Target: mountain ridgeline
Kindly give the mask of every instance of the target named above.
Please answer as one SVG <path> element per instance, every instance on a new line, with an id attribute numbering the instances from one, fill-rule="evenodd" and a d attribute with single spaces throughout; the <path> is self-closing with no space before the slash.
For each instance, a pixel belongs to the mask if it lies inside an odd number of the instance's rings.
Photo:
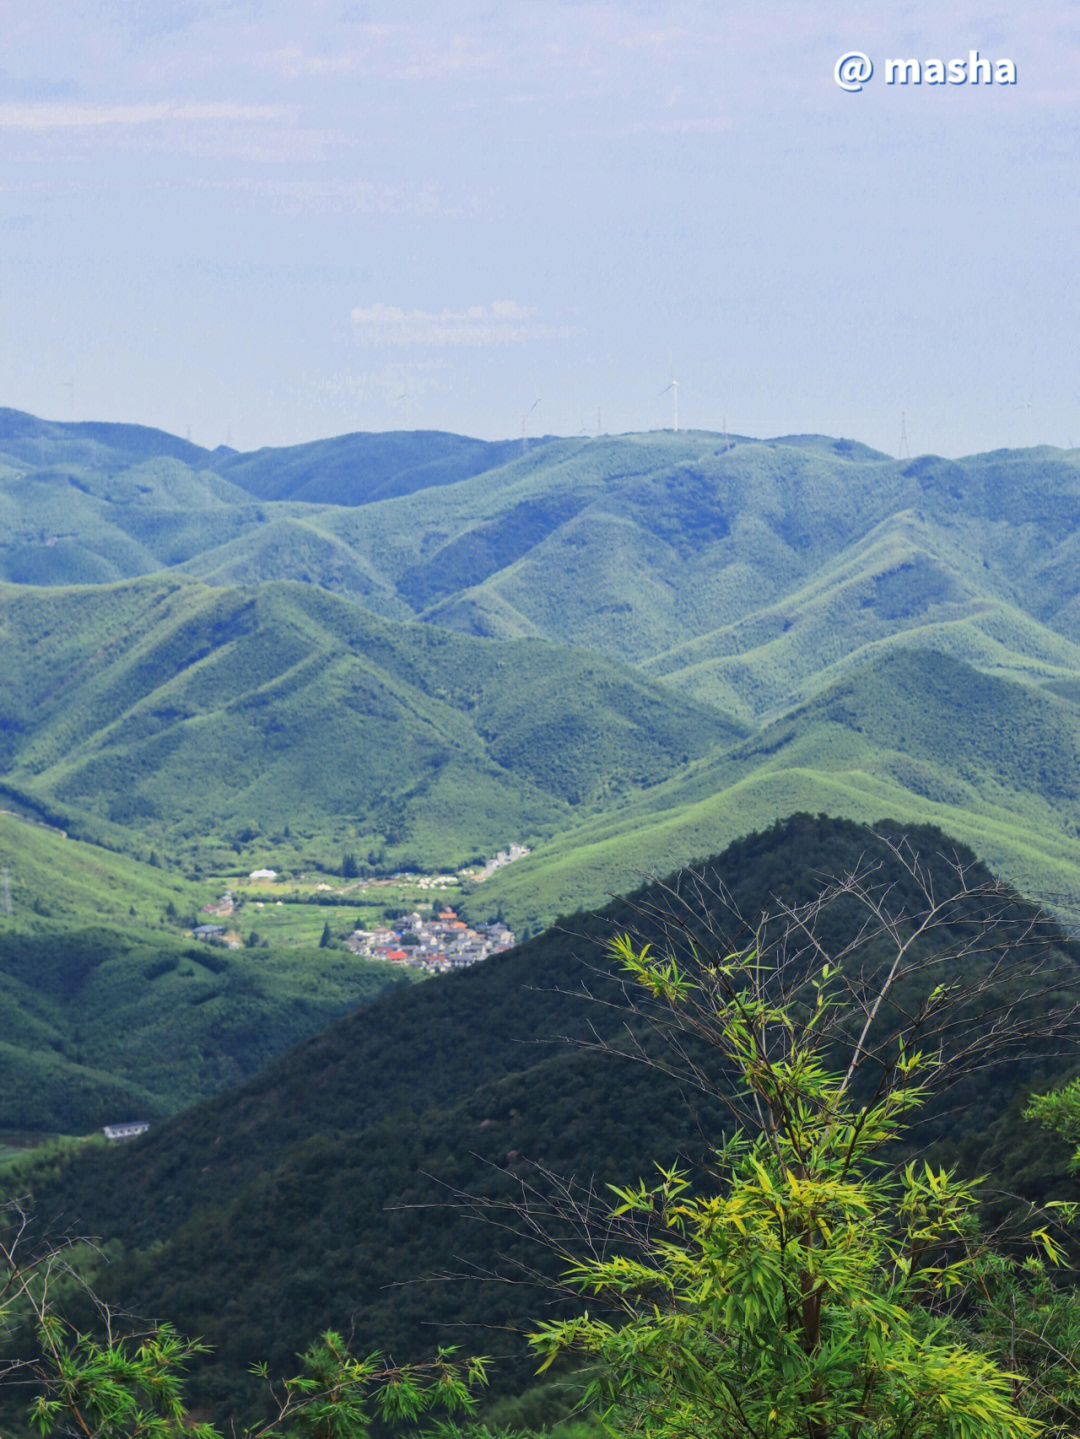
<path id="1" fill-rule="evenodd" d="M 198 1406 L 222 1419 L 244 1411 L 251 1364 L 287 1370 L 298 1347 L 330 1324 L 406 1360 L 448 1342 L 497 1353 L 507 1388 L 526 1382 L 519 1331 L 549 1312 L 556 1259 L 518 1231 L 475 1222 L 476 1202 L 508 1202 L 560 1172 L 602 1187 L 683 1157 L 705 1158 L 724 1130 L 721 1102 L 603 1051 L 652 1041 L 626 1013 L 605 942 L 680 885 L 709 910 L 725 894 L 746 917 L 868 863 L 895 905 L 919 898 L 885 837 L 911 832 L 935 885 L 979 860 L 1062 918 L 1080 909 L 1080 454 L 1050 449 L 899 461 L 846 440 L 685 433 L 491 443 L 442 433 L 351 435 L 275 451 L 210 450 L 142 426 L 50 423 L 6 409 L 0 428 L 0 1137 L 79 1132 L 137 1113 L 155 1122 L 142 1140 L 21 1167 L 42 1231 L 97 1235 L 111 1263 L 84 1260 L 104 1299 L 118 1309 L 165 1316 L 214 1345 L 193 1381 Z M 1000 1054 L 927 1118 L 917 1138 L 972 1172 L 990 1164 L 1016 1193 L 1060 1193 L 1066 1155 L 1016 1133 L 1025 1094 L 1073 1067 L 1070 1055 L 1036 1050 L 1022 1059 Z M 516 840 L 531 852 L 472 879 L 444 875 L 466 920 L 504 919 L 527 942 L 459 973 L 407 985 L 403 969 L 358 958 L 352 931 L 384 922 L 402 873 L 477 866 Z M 1058 969 L 1062 995 L 1080 994 L 1077 950 L 1015 891 L 966 916 L 1030 922 Z M 999 960 L 1014 997 L 1025 995 L 1034 951 L 1003 943 L 965 961 L 961 982 Z M 196 934 L 207 910 L 229 916 L 231 949 Z M 850 914 L 828 936 L 842 947 Z"/>
<path id="2" fill-rule="evenodd" d="M 932 821 L 969 843 L 1024 889 L 1064 908 L 1080 902 L 1080 853 L 1074 777 L 1080 695 L 1080 456 L 1052 449 L 898 461 L 849 441 L 797 435 L 762 441 L 693 432 L 491 443 L 438 433 L 352 435 L 279 450 L 209 450 L 140 426 L 51 423 L 0 410 L 0 656 L 9 682 L 0 698 L 0 779 L 8 805 L 90 840 L 143 853 L 152 844 L 188 865 L 212 865 L 237 848 L 252 864 L 301 856 L 329 867 L 344 845 L 385 864 L 450 865 L 518 838 L 534 853 L 492 879 L 483 901 L 532 929 L 795 810 Z M 1026 739 L 1020 758 L 1007 740 L 1020 724 Z"/>
<path id="3" fill-rule="evenodd" d="M 575 1176 L 581 1184 L 628 1183 L 680 1158 L 702 1163 L 729 1123 L 720 1102 L 638 1061 L 665 1054 L 631 1011 L 605 945 L 622 929 L 663 944 L 657 913 L 701 929 L 706 956 L 723 943 L 744 944 L 751 931 L 741 925 L 777 902 L 803 903 L 818 895 L 826 877 L 860 872 L 895 911 L 914 913 L 926 898 L 886 840 L 850 822 L 798 816 L 740 842 L 687 874 L 562 924 L 473 970 L 390 992 L 296 1048 L 242 1086 L 183 1113 L 127 1147 L 83 1150 L 58 1176 L 42 1178 L 33 1196 L 41 1224 L 100 1236 L 113 1260 L 94 1280 L 109 1304 L 160 1315 L 208 1338 L 215 1352 L 193 1381 L 197 1398 L 223 1416 L 245 1407 L 244 1370 L 261 1359 L 284 1368 L 309 1335 L 329 1325 L 351 1331 L 361 1353 L 380 1345 L 400 1360 L 429 1354 L 438 1343 L 456 1342 L 498 1355 L 500 1387 L 528 1381 L 518 1333 L 553 1311 L 552 1281 L 565 1263 L 508 1211 L 482 1207 L 527 1199 L 546 1214 L 547 1175 Z M 947 924 L 935 928 L 925 957 L 985 924 L 990 938 L 948 974 L 952 984 L 973 984 L 1004 962 L 1017 997 L 1029 988 L 1035 963 L 1055 965 L 1058 999 L 1080 990 L 1080 954 L 1023 900 L 979 893 L 989 873 L 939 832 L 924 827 L 908 835 L 938 896 L 954 892 L 957 862 L 965 866 L 972 896 Z M 1042 1057 L 1001 1055 L 952 1091 L 916 1134 L 917 1144 L 936 1143 L 976 1173 L 990 1143 L 1003 1144 L 993 1121 L 1064 1064 L 1054 1045 Z M 997 1178 L 1041 1195 L 1063 1180 L 1068 1150 L 1045 1145 L 1035 1157 L 1003 1145 Z M 841 904 L 819 934 L 838 953 L 866 918 Z M 625 1042 L 632 1032 L 644 1047 L 639 1053 Z"/>

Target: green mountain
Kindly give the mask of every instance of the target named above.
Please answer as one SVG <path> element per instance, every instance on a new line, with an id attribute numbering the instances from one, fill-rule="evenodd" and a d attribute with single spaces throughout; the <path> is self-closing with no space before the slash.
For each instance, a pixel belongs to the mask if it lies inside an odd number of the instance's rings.
<path id="1" fill-rule="evenodd" d="M 485 442 L 442 432 L 414 431 L 377 434 L 353 434 L 283 449 L 265 449 L 247 454 L 215 457 L 210 465 L 259 499 L 300 501 L 317 504 L 360 505 L 466 479 L 501 465 L 520 452 L 516 442 Z"/>
<path id="2" fill-rule="evenodd" d="M 910 912 L 919 897 L 910 875 L 878 837 L 850 823 L 800 816 L 740 842 L 690 876 L 563 923 L 516 950 L 462 974 L 388 994 L 294 1050 L 238 1089 L 197 1106 L 122 1149 L 84 1151 L 59 1178 L 39 1180 L 33 1200 L 44 1224 L 64 1223 L 103 1238 L 114 1261 L 95 1280 L 110 1304 L 168 1317 L 214 1344 L 214 1358 L 193 1383 L 201 1402 L 226 1414 L 239 1402 L 240 1375 L 261 1358 L 283 1367 L 309 1335 L 329 1325 L 351 1331 L 360 1350 L 381 1345 L 400 1360 L 428 1353 L 441 1341 L 498 1353 L 503 1385 L 525 1379 L 514 1331 L 552 1310 L 552 1296 L 536 1281 L 562 1264 L 506 1212 L 485 1223 L 463 1199 L 544 1203 L 546 1169 L 597 1186 L 634 1178 L 683 1155 L 701 1159 L 723 1130 L 719 1104 L 626 1057 L 596 1052 L 596 1041 L 615 1043 L 636 1025 L 607 969 L 604 940 L 629 925 L 645 939 L 660 935 L 648 911 L 678 889 L 694 898 L 696 927 L 709 919 L 732 944 L 747 938 L 735 914 L 751 919 L 777 899 L 800 902 L 818 894 L 824 878 L 870 864 L 895 909 Z M 1029 950 L 1010 942 L 1035 913 L 1024 902 L 972 898 L 931 943 L 947 942 L 993 916 L 1005 926 L 952 977 L 969 980 L 1003 959 L 1021 989 L 1033 963 L 1049 954 L 1072 986 L 1080 986 L 1080 953 L 1051 930 Z M 920 1132 L 919 1143 L 956 1136 L 956 1111 L 967 1115 L 961 1145 L 976 1167 L 1004 1097 L 1045 1079 L 1055 1061 L 1047 1054 L 1036 1066 L 1002 1054 L 999 1064 L 968 1078 Z M 912 836 L 939 893 L 956 881 L 943 855 L 968 863 L 974 885 L 988 877 L 971 855 L 936 831 L 923 829 Z M 839 908 L 829 923 L 827 943 L 843 945 L 860 922 L 859 912 Z M 1067 1150 L 1044 1146 L 1040 1185 L 1063 1173 Z"/>
<path id="3" fill-rule="evenodd" d="M 522 863 L 495 875 L 484 888 L 484 903 L 497 903 L 520 924 L 540 926 L 548 915 L 615 894 L 652 875 L 790 812 L 813 809 L 872 824 L 887 816 L 908 824 L 934 822 L 970 845 L 1025 892 L 1066 914 L 1074 914 L 1080 897 L 1080 712 L 1078 691 L 1021 682 L 933 651 L 909 650 L 897 644 L 873 648 L 873 657 L 832 682 L 825 690 L 721 753 L 692 763 L 674 778 L 541 845 Z"/>
<path id="4" fill-rule="evenodd" d="M 157 432 L 122 426 L 48 424 L 5 410 L 0 413 L 0 499 L 5 519 L 0 574 L 18 582 L 60 583 L 124 578 L 175 565 L 222 584 L 290 578 L 351 594 L 393 619 L 416 617 L 473 633 L 571 642 L 649 668 L 752 718 L 783 707 L 791 690 L 882 639 L 908 631 L 933 631 L 933 645 L 992 664 L 994 644 L 1041 668 L 1073 662 L 1057 641 L 1075 636 L 1080 473 L 1075 453 L 1044 449 L 941 460 L 897 461 L 853 443 L 806 435 L 759 441 L 692 433 L 536 441 L 527 450 L 434 433 L 347 436 L 283 450 L 208 452 Z"/>
<path id="5" fill-rule="evenodd" d="M 210 451 L 140 426 L 52 424 L 0 410 L 0 809 L 0 931 L 0 1130 L 79 1130 L 137 1114 L 159 1121 L 146 1139 L 123 1149 L 87 1148 L 61 1175 L 34 1180 L 45 1224 L 65 1215 L 101 1237 L 114 1261 L 98 1282 L 110 1304 L 167 1315 L 218 1348 L 196 1383 L 206 1408 L 234 1412 L 244 1366 L 264 1358 L 279 1367 L 317 1329 L 333 1323 L 406 1359 L 442 1340 L 502 1351 L 511 1377 L 521 1350 L 464 1326 L 496 1320 L 510 1334 L 547 1302 L 524 1284 L 490 1289 L 476 1276 L 537 1261 L 523 1237 L 471 1223 L 454 1194 L 520 1195 L 529 1160 L 603 1184 L 707 1146 L 720 1127 L 717 1112 L 631 1065 L 605 1064 L 566 1039 L 614 1035 L 623 1015 L 579 999 L 583 973 L 599 998 L 618 998 L 603 972 L 601 940 L 634 915 L 624 902 L 581 915 L 648 878 L 730 845 L 705 871 L 748 911 L 882 850 L 850 821 L 939 825 L 921 838 L 934 852 L 967 844 L 1022 890 L 1069 913 L 1080 904 L 1080 454 L 1049 449 L 911 462 L 812 434 L 767 440 L 689 433 L 491 444 L 448 434 L 350 435 L 284 450 Z M 457 866 L 514 841 L 533 850 L 463 896 L 467 916 L 503 915 L 535 941 L 454 978 L 380 992 L 396 976 L 309 943 L 227 951 L 194 944 L 184 930 L 227 875 L 265 864 L 292 874 L 337 872 L 347 852 L 368 869 Z M 1015 1149 L 1015 1106 L 1034 1071 L 1015 1065 L 982 1077 L 960 1095 L 966 1132 L 941 1117 L 925 1132 L 976 1170 L 986 1161 L 1037 1190 L 1055 1182 L 1055 1156 Z"/>
<path id="6" fill-rule="evenodd" d="M 0 812 L 0 1132 L 82 1132 L 129 1118 L 159 1119 L 253 1074 L 279 1053 L 403 978 L 395 967 L 356 958 L 344 950 L 300 946 L 233 950 L 196 943 L 186 935 L 196 912 L 214 891 L 150 864 L 82 843 L 44 826 Z"/>
<path id="7" fill-rule="evenodd" d="M 50 422 L 10 408 L 0 408 L 0 451 L 12 461 L 31 468 L 38 468 L 55 463 L 82 464 L 116 469 L 136 464 L 143 460 L 167 456 L 196 464 L 207 458 L 211 452 L 166 432 L 145 426 L 97 422 Z M 235 452 L 225 450 L 214 453 L 228 455 Z"/>
<path id="8" fill-rule="evenodd" d="M 316 861 L 337 867 L 343 847 L 422 864 L 444 864 L 493 853 L 508 841 L 555 834 L 574 812 L 596 812 L 628 792 L 659 781 L 746 731 L 705 705 L 684 699 L 601 657 L 539 641 L 487 642 L 425 626 L 395 624 L 310 585 L 267 583 L 254 592 L 213 588 L 176 577 L 76 589 L 0 587 L 0 661 L 8 682 L 0 698 L 0 753 L 4 791 L 13 801 L 82 836 L 122 846 L 131 833 L 219 867 L 239 850 L 260 858 L 270 842 L 287 852 L 307 844 Z"/>
<path id="9" fill-rule="evenodd" d="M 853 443 L 799 435 L 764 441 L 690 433 L 495 444 L 435 433 L 345 436 L 282 450 L 209 452 L 138 426 L 55 425 L 0 411 L 0 575 L 49 588 L 86 625 L 29 617 L 8 625 L 15 683 L 0 715 L 3 783 L 45 816 L 121 847 L 135 834 L 211 863 L 249 834 L 284 862 L 334 863 L 344 845 L 384 862 L 448 863 L 519 838 L 535 843 L 527 864 L 496 876 L 482 896 L 530 927 L 796 808 L 825 809 L 864 820 L 933 817 L 1039 895 L 1080 901 L 1071 791 L 1054 784 L 1070 767 L 1071 697 L 1080 681 L 1080 606 L 1073 577 L 1080 557 L 1080 478 L 1076 453 L 1051 450 L 898 461 Z M 1042 779 L 1019 774 L 998 749 L 965 770 L 962 743 L 948 755 L 915 749 L 916 732 L 963 733 L 983 676 L 1013 687 L 993 691 L 1002 714 L 1024 714 L 1030 750 L 1047 754 Z M 891 705 L 900 674 L 888 658 L 915 652 L 951 659 L 910 739 L 869 726 L 861 712 Z M 98 655 L 97 626 L 109 637 L 99 695 L 83 680 L 53 688 L 53 671 L 70 674 L 75 654 Z M 100 593 L 62 594 L 73 580 L 96 586 L 165 570 L 171 576 Z M 399 626 L 388 660 L 374 615 Z M 849 718 L 834 698 L 860 674 Z M 636 672 L 601 670 L 601 655 Z M 46 593 L 25 600 L 45 614 Z M 797 716 L 799 743 L 782 727 Z M 326 590 L 360 608 L 331 605 Z"/>
<path id="10" fill-rule="evenodd" d="M 535 441 L 528 450 L 433 433 L 350 436 L 251 455 L 207 451 L 133 427 L 51 425 L 0 411 L 0 490 L 6 523 L 0 573 L 21 582 L 70 583 L 86 576 L 120 578 L 178 565 L 220 584 L 288 577 L 353 594 L 389 617 L 423 619 L 480 634 L 547 637 L 676 674 L 696 688 L 722 683 L 734 706 L 756 716 L 783 701 L 783 686 L 837 661 L 836 622 L 859 620 L 856 648 L 902 629 L 968 624 L 996 606 L 1035 624 L 1027 635 L 1008 637 L 1025 654 L 1054 643 L 1038 630 L 1072 636 L 1080 477 L 1075 453 L 1050 450 L 899 462 L 850 442 L 801 435 L 763 442 L 692 433 Z M 745 678 L 723 660 L 761 650 Z"/>
<path id="11" fill-rule="evenodd" d="M 285 450 L 209 451 L 141 426 L 48 423 L 7 409 L 0 427 L 0 805 L 114 852 L 146 858 L 150 848 L 189 877 L 254 868 L 337 871 L 346 852 L 372 868 L 456 866 L 522 840 L 533 852 L 464 896 L 464 912 L 531 931 L 797 811 L 940 824 L 1027 892 L 1069 914 L 1080 904 L 1080 834 L 1076 819 L 1080 689 L 1080 458 L 1054 449 L 899 461 L 850 442 L 809 435 L 760 440 L 689 432 L 496 444 L 436 433 L 343 436 Z M 60 908 L 46 870 L 16 871 L 24 906 L 43 905 L 37 930 L 126 932 L 121 916 L 94 918 L 92 884 Z M 171 954 L 156 917 L 143 941 Z M 170 1095 L 206 1093 L 184 1079 Z"/>

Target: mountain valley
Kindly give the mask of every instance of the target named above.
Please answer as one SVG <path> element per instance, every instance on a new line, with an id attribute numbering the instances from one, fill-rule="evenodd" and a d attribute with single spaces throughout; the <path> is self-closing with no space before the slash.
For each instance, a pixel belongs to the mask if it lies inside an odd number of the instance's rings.
<path id="1" fill-rule="evenodd" d="M 1050 449 L 899 461 L 845 439 L 670 433 L 492 443 L 439 433 L 351 435 L 282 450 L 209 450 L 140 426 L 56 423 L 0 410 L 0 1078 L 0 1183 L 29 1197 L 45 1228 L 71 1223 L 100 1240 L 108 1266 L 86 1254 L 87 1272 L 108 1304 L 169 1317 L 216 1349 L 192 1381 L 206 1412 L 235 1416 L 249 1399 L 246 1368 L 265 1359 L 276 1370 L 328 1323 L 410 1358 L 499 1317 L 494 1341 L 509 1390 L 529 1383 L 516 1333 L 544 1304 L 550 1257 L 537 1261 L 521 1233 L 490 1230 L 469 1215 L 477 1195 L 498 1204 L 561 1171 L 600 1187 L 707 1149 L 724 1129 L 718 1104 L 607 1054 L 628 1030 L 604 941 L 684 885 L 731 896 L 745 917 L 869 862 L 904 896 L 890 841 L 909 831 L 936 876 L 954 862 L 1012 885 L 1005 907 L 1036 927 L 1060 920 L 1047 942 L 1071 995 L 1078 954 L 1064 932 L 1080 909 L 1080 453 Z M 965 1128 L 934 1110 L 919 1139 L 974 1171 L 989 1160 L 1017 1193 L 1064 1193 L 1065 1150 L 1027 1146 L 1013 1133 L 1025 1093 L 1070 1071 L 1069 1057 L 1037 1052 L 969 1083 Z M 461 933 L 517 934 L 519 945 L 446 975 L 363 957 L 428 937 L 451 898 Z M 149 1133 L 122 1145 L 84 1137 L 107 1122 L 149 1119 Z M 477 1279 L 538 1264 L 540 1288 Z"/>

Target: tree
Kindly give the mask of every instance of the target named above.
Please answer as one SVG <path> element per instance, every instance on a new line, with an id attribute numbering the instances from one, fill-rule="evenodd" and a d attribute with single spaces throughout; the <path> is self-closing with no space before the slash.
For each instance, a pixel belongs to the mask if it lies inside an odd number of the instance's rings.
<path id="1" fill-rule="evenodd" d="M 325 921 L 322 933 L 319 943 L 320 948 L 330 947 L 332 941 L 332 936 L 329 921 Z"/>
<path id="2" fill-rule="evenodd" d="M 46 1315 L 42 1336 L 46 1362 L 37 1367 L 45 1387 L 32 1408 L 32 1422 L 43 1436 L 62 1434 L 88 1439 L 223 1439 L 214 1425 L 192 1421 L 183 1403 L 181 1376 L 186 1361 L 206 1346 L 182 1339 L 166 1324 L 130 1345 L 118 1340 L 102 1344 L 80 1336 L 72 1343 L 61 1320 Z M 271 1389 L 274 1417 L 243 1430 L 245 1439 L 364 1439 L 375 1416 L 386 1425 L 399 1425 L 439 1408 L 452 1414 L 470 1411 L 474 1405 L 473 1387 L 485 1381 L 484 1360 L 470 1359 L 464 1368 L 452 1363 L 453 1350 L 443 1349 L 432 1363 L 395 1367 L 376 1353 L 360 1360 L 350 1354 L 341 1336 L 330 1330 L 302 1355 L 303 1372 Z"/>
<path id="3" fill-rule="evenodd" d="M 1080 1077 L 1076 1077 L 1059 1089 L 1042 1095 L 1034 1095 L 1025 1113 L 1025 1118 L 1033 1119 L 1076 1147 L 1070 1162 L 1070 1169 L 1074 1172 L 1080 1172 Z"/>
<path id="4" fill-rule="evenodd" d="M 15 1316 L 30 1320 L 38 1341 L 36 1356 L 9 1363 L 1 1376 L 8 1381 L 16 1374 L 38 1391 L 30 1407 L 31 1425 L 42 1436 L 71 1436 L 75 1439 L 223 1439 L 214 1425 L 194 1421 L 184 1403 L 182 1377 L 189 1361 L 207 1350 L 201 1342 L 184 1339 L 167 1323 L 123 1334 L 116 1332 L 113 1314 L 101 1307 L 102 1336 L 79 1330 L 58 1315 L 52 1295 L 58 1281 L 79 1281 L 67 1258 L 74 1246 L 65 1244 L 27 1260 L 20 1252 L 28 1230 L 26 1216 L 17 1204 L 7 1204 L 0 1217 L 0 1320 Z M 244 1439 L 364 1439 L 375 1417 L 385 1425 L 399 1426 L 438 1409 L 452 1416 L 473 1410 L 476 1389 L 486 1384 L 486 1360 L 477 1357 L 456 1363 L 454 1349 L 442 1348 L 431 1362 L 398 1367 L 375 1354 L 357 1360 L 337 1332 L 329 1331 L 301 1356 L 302 1372 L 274 1386 L 264 1365 L 255 1370 L 268 1384 L 270 1417 L 242 1430 Z"/>
<path id="5" fill-rule="evenodd" d="M 1041 1422 L 1046 1439 L 1080 1434 L 1080 1293 L 1076 1286 L 1076 1243 L 1074 1230 L 1080 1207 L 1075 1201 L 1048 1201 L 1040 1207 L 1048 1229 L 1044 1254 L 1027 1252 L 1020 1263 L 1011 1263 L 998 1253 L 985 1255 L 980 1280 L 985 1299 L 980 1311 L 980 1338 L 992 1338 L 1012 1374 L 1017 1396 L 1027 1412 Z M 1080 1146 L 1080 1079 L 1075 1078 L 1056 1091 L 1032 1096 L 1023 1118 L 1034 1121 L 1074 1146 Z M 1080 1147 L 1075 1148 L 1068 1168 L 1074 1173 L 1080 1171 Z"/>
<path id="6" fill-rule="evenodd" d="M 952 865 L 953 884 L 941 899 L 940 879 L 906 847 L 895 845 L 893 856 L 924 898 L 921 909 L 897 908 L 905 884 L 875 881 L 874 870 L 850 875 L 807 904 L 778 903 L 740 948 L 717 947 L 718 930 L 698 896 L 669 891 L 641 906 L 642 926 L 666 934 L 660 947 L 623 934 L 611 950 L 627 980 L 629 1017 L 621 1052 L 722 1099 L 736 1122 L 701 1173 L 663 1169 L 656 1181 L 615 1189 L 617 1203 L 601 1220 L 588 1213 L 589 1255 L 571 1261 L 569 1286 L 589 1296 L 588 1312 L 539 1326 L 531 1341 L 546 1365 L 562 1354 L 587 1361 L 615 1429 L 675 1439 L 835 1439 L 1024 1439 L 1042 1428 L 999 1329 L 980 1307 L 992 1268 L 1009 1275 L 1014 1269 L 978 1233 L 975 1186 L 923 1160 L 892 1167 L 886 1162 L 933 1093 L 1030 1044 L 1039 1030 L 1072 1024 L 1076 1009 L 1065 972 L 1045 962 L 1054 947 L 1000 886 L 969 887 L 963 865 Z M 1060 1253 L 1045 1224 L 1032 1236 L 1053 1261 Z"/>

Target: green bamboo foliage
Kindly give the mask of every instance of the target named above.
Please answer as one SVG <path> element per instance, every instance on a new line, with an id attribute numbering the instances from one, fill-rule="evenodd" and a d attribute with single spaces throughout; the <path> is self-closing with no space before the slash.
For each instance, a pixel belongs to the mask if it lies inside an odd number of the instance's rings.
<path id="1" fill-rule="evenodd" d="M 710 1173 L 694 1177 L 680 1169 L 663 1170 L 657 1182 L 613 1189 L 623 1244 L 575 1264 L 567 1279 L 590 1299 L 590 1309 L 574 1319 L 541 1325 L 531 1339 L 545 1366 L 566 1353 L 595 1365 L 594 1395 L 604 1398 L 614 1431 L 678 1439 L 743 1435 L 761 1439 L 850 1439 L 871 1435 L 926 1439 L 1020 1439 L 1041 1432 L 1039 1423 L 1021 1410 L 1012 1376 L 962 1334 L 956 1314 L 979 1288 L 986 1250 L 976 1231 L 976 1186 L 924 1161 L 891 1172 L 881 1157 L 926 1098 L 938 1058 L 896 1042 L 886 1062 L 887 1080 L 870 1090 L 853 1082 L 854 1068 L 825 1063 L 814 1042 L 844 1003 L 843 973 L 823 962 L 811 978 L 812 1003 L 772 1002 L 758 976 L 762 957 L 753 949 L 693 968 L 623 937 L 612 948 L 635 985 L 676 1013 L 708 1006 L 712 1041 L 746 1093 L 759 1126 L 739 1129 L 714 1152 Z"/>

